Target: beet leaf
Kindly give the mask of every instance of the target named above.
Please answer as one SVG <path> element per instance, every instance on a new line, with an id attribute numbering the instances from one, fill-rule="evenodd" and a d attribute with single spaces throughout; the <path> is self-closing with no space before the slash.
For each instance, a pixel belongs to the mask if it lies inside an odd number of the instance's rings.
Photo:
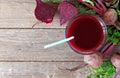
<path id="1" fill-rule="evenodd" d="M 96 11 L 88 7 L 83 4 L 79 4 L 78 7 L 78 13 L 80 14 L 85 13 L 96 14 Z"/>
<path id="2" fill-rule="evenodd" d="M 120 33 L 120 31 L 115 28 L 111 26 L 107 27 L 108 34 L 107 39 L 107 41 L 112 41 L 112 43 L 116 45 L 117 44 L 119 43 Z"/>
<path id="3" fill-rule="evenodd" d="M 110 76 L 112 76 L 115 72 L 115 68 L 112 64 L 112 63 L 108 61 L 109 62 L 103 62 L 103 64 L 99 67 L 95 69 L 95 68 L 90 67 L 91 73 L 88 77 L 87 75 L 87 78 L 110 78 Z"/>

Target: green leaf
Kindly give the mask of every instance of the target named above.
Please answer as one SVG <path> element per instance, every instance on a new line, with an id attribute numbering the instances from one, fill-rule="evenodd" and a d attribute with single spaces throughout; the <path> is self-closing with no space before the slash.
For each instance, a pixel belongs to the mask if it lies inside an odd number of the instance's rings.
<path id="1" fill-rule="evenodd" d="M 79 14 L 83 13 L 87 13 L 94 14 L 96 13 L 96 11 L 82 4 L 79 4 L 77 8 L 78 8 L 78 12 Z"/>
<path id="2" fill-rule="evenodd" d="M 113 27 L 115 26 L 111 26 L 107 27 L 107 29 L 108 35 L 106 39 L 108 41 L 112 41 L 113 44 L 118 44 L 119 43 L 119 39 L 117 38 L 120 38 L 120 31 L 115 28 Z"/>
<path id="3" fill-rule="evenodd" d="M 114 31 L 113 35 L 117 37 L 120 37 L 120 32 L 118 30 L 114 30 Z"/>
<path id="4" fill-rule="evenodd" d="M 91 78 L 91 76 L 87 76 L 87 78 Z"/>
<path id="5" fill-rule="evenodd" d="M 88 3 L 92 5 L 93 7 L 94 5 L 93 1 L 89 0 L 83 0 L 83 1 Z"/>
<path id="6" fill-rule="evenodd" d="M 99 67 L 98 72 L 101 72 L 99 73 L 104 72 L 104 67 Z"/>
<path id="7" fill-rule="evenodd" d="M 95 10 L 91 9 L 90 9 L 86 11 L 86 13 L 95 14 L 97 12 Z"/>
<path id="8" fill-rule="evenodd" d="M 100 67 L 96 68 L 94 68 L 90 67 L 91 73 L 88 77 L 87 75 L 87 78 L 108 78 L 113 75 L 114 71 L 115 73 L 115 68 L 112 64 L 111 62 L 103 62 L 103 63 Z"/>
<path id="9" fill-rule="evenodd" d="M 108 34 L 112 34 L 113 30 L 112 32 L 112 27 L 107 27 L 107 30 Z"/>
<path id="10" fill-rule="evenodd" d="M 53 0 L 54 3 L 59 3 L 61 1 L 59 0 Z"/>
<path id="11" fill-rule="evenodd" d="M 115 38 L 112 39 L 113 44 L 118 44 L 119 43 L 119 39 Z"/>
<path id="12" fill-rule="evenodd" d="M 107 35 L 106 41 L 111 41 L 112 38 L 108 36 Z"/>
<path id="13" fill-rule="evenodd" d="M 96 71 L 98 70 L 93 69 L 95 68 L 90 67 L 90 70 L 94 73 L 98 72 Z"/>
<path id="14" fill-rule="evenodd" d="M 120 10 L 117 10 L 117 14 L 120 15 Z"/>

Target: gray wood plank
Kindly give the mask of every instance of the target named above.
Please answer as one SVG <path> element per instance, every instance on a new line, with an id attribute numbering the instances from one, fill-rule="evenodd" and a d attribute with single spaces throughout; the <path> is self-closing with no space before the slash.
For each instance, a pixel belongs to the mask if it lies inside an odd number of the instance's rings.
<path id="1" fill-rule="evenodd" d="M 83 63 L 81 62 L 0 62 L 0 78 L 86 78 L 86 76 L 90 73 L 88 68 L 87 67 L 79 69 L 79 70 L 72 72 L 70 72 L 65 70 L 61 70 L 58 68 L 72 68 L 77 66 Z"/>
<path id="2" fill-rule="evenodd" d="M 88 67 L 87 66 L 77 70 L 78 71 L 72 71 L 72 72 L 65 70 L 61 70 L 58 68 L 68 68 L 68 69 L 78 66 L 78 65 L 82 65 L 82 62 L 0 62 L 0 78 L 86 78 L 90 73 L 90 71 Z M 119 75 L 118 74 L 117 78 L 120 78 L 120 72 Z"/>
<path id="3" fill-rule="evenodd" d="M 82 55 L 77 53 L 72 50 L 71 49 L 67 43 L 63 44 L 53 47 L 46 49 L 43 48 L 44 45 L 60 40 L 64 38 L 65 38 L 65 30 L 63 29 L 16 29 L 0 29 L 0 61 L 83 61 L 83 57 Z"/>
<path id="4" fill-rule="evenodd" d="M 34 15 L 34 10 L 36 6 L 36 1 L 34 0 L 27 0 L 29 1 L 23 0 L 11 0 L 13 1 L 9 0 L 0 0 L 0 28 L 32 28 L 33 25 L 37 22 L 39 21 L 37 20 L 36 19 Z M 40 22 L 33 27 L 37 28 L 65 28 L 66 26 L 66 24 L 62 26 L 59 25 L 59 18 L 57 13 L 56 16 L 54 18 L 53 22 L 49 24 L 47 24 Z"/>
<path id="5" fill-rule="evenodd" d="M 63 29 L 16 29 L 0 29 L 0 61 L 83 61 L 83 55 L 77 53 L 72 50 L 67 43 L 59 45 L 46 49 L 42 48 L 44 47 L 44 45 L 60 40 L 65 38 L 65 30 Z M 120 44 L 115 48 L 116 49 L 112 52 L 119 52 Z"/>

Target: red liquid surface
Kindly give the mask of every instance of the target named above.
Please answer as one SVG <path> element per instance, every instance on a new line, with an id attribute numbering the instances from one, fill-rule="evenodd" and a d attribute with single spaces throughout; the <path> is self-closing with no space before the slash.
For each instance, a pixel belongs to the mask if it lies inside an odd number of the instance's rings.
<path id="1" fill-rule="evenodd" d="M 66 33 L 67 33 L 66 35 L 67 37 L 74 36 L 74 39 L 70 41 L 69 42 L 70 46 L 74 49 L 78 51 L 83 51 L 87 52 L 89 51 L 93 51 L 103 42 L 104 36 L 101 24 L 100 23 L 96 17 L 88 15 L 83 15 L 81 16 L 76 18 L 71 22 L 69 27 L 67 29 Z"/>

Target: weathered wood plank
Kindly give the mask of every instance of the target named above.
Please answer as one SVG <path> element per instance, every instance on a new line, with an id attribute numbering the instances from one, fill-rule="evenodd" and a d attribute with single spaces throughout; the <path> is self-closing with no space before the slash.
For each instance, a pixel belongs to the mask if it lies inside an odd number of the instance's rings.
<path id="1" fill-rule="evenodd" d="M 88 68 L 87 67 L 83 68 L 80 69 L 74 72 L 70 72 L 65 70 L 61 70 L 58 68 L 72 68 L 77 66 L 83 63 L 81 62 L 0 62 L 0 78 L 86 78 L 86 76 L 90 73 Z"/>
<path id="2" fill-rule="evenodd" d="M 70 72 L 66 70 L 61 70 L 58 68 L 67 68 L 69 69 L 75 67 L 79 65 L 82 65 L 82 62 L 0 62 L 0 78 L 86 78 L 90 73 L 90 71 L 87 66 L 77 70 L 78 71 Z M 117 78 L 120 78 L 120 72 L 118 76 Z"/>
<path id="3" fill-rule="evenodd" d="M 64 38 L 65 38 L 65 30 L 63 29 L 16 29 L 0 29 L 0 61 L 83 61 L 83 56 L 80 54 L 78 54 L 72 50 L 71 49 L 68 45 L 67 43 L 56 46 L 51 48 L 45 49 L 42 47 L 45 45 L 55 41 L 60 40 Z"/>
<path id="4" fill-rule="evenodd" d="M 32 28 L 33 25 L 37 22 L 38 22 L 35 17 L 34 14 L 34 10 L 36 6 L 36 4 L 35 0 L 27 0 L 29 1 L 23 0 L 11 0 L 13 1 L 9 0 L 0 0 L 0 28 Z M 65 28 L 66 24 L 61 27 L 60 27 L 59 22 L 59 18 L 57 14 L 56 15 L 54 18 L 53 22 L 49 24 L 47 24 L 40 22 L 34 26 L 36 28 Z"/>
<path id="5" fill-rule="evenodd" d="M 72 50 L 67 43 L 63 44 L 53 47 L 46 49 L 43 48 L 44 45 L 54 42 L 61 39 L 65 38 L 65 30 L 63 29 L 16 29 L 0 29 L 0 60 L 3 61 L 83 61 L 83 55 L 77 53 Z M 119 51 L 120 46 L 117 46 L 114 51 Z"/>
<path id="6" fill-rule="evenodd" d="M 63 44 L 53 47 L 46 49 L 43 48 L 44 45 L 54 42 L 61 39 L 65 38 L 65 30 L 63 29 L 16 29 L 0 29 L 0 60 L 3 61 L 35 61 L 83 61 L 83 55 L 77 53 L 72 50 L 67 43 Z M 115 48 L 114 52 L 119 51 L 120 51 L 120 45 L 119 45 Z"/>

